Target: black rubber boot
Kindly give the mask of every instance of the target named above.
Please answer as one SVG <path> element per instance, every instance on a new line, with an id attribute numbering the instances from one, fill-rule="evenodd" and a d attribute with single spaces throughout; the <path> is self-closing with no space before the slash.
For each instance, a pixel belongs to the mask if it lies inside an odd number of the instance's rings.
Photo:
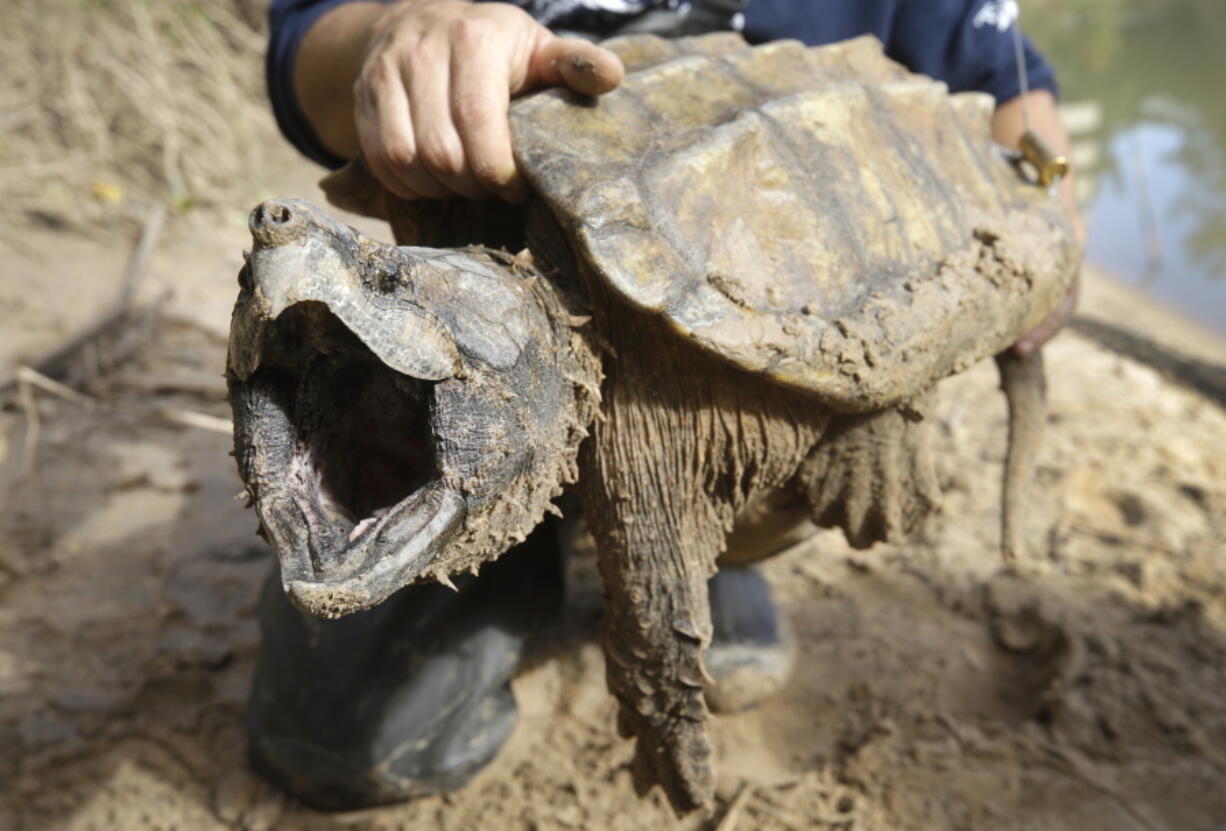
<path id="1" fill-rule="evenodd" d="M 713 632 L 713 637 L 705 658 L 706 669 L 716 683 L 705 691 L 708 704 L 715 712 L 739 712 L 756 706 L 779 690 L 791 675 L 795 656 L 795 640 L 773 601 L 769 584 L 755 567 L 732 567 L 724 566 L 708 582 Z"/>
<path id="2" fill-rule="evenodd" d="M 287 601 L 275 571 L 264 588 L 258 613 L 263 639 L 248 709 L 249 752 L 255 767 L 304 802 L 324 809 L 351 810 L 459 788 L 491 761 L 512 733 L 517 711 L 509 683 L 531 633 L 556 615 L 561 601 L 561 573 L 554 528 L 549 523 L 475 577 L 456 578 L 457 591 L 438 585 L 409 586 L 373 609 L 330 622 L 301 613 Z"/>

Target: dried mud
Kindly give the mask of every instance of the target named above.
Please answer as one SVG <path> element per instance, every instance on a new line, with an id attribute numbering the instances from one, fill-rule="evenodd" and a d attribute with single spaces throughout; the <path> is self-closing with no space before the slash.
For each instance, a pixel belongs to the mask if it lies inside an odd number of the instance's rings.
<path id="1" fill-rule="evenodd" d="M 944 384 L 938 413 L 944 510 L 917 543 L 854 552 L 834 533 L 823 533 L 765 565 L 800 641 L 795 677 L 777 698 L 757 711 L 712 720 L 721 781 L 716 815 L 675 821 L 658 793 L 637 800 L 630 785 L 631 744 L 618 738 L 596 635 L 599 595 L 590 560 L 572 559 L 569 610 L 515 683 L 522 710 L 516 733 L 500 757 L 462 792 L 345 816 L 315 813 L 280 795 L 250 771 L 244 760 L 243 704 L 259 639 L 253 617 L 257 589 L 271 562 L 240 502 L 227 436 L 174 425 L 157 415 L 168 407 L 226 416 L 220 388 L 226 317 L 244 231 L 238 222 L 188 241 L 175 236 L 153 260 L 145 296 L 172 291 L 143 362 L 122 366 L 94 384 L 103 401 L 90 409 L 39 393 L 40 434 L 34 474 L 22 473 L 25 415 L 16 407 L 0 415 L 0 747 L 0 829 L 705 828 L 822 829 L 1214 829 L 1226 814 L 1226 490 L 1226 415 L 1216 389 L 1101 346 L 1086 326 L 1063 336 L 1048 349 L 1050 416 L 1026 538 L 1031 553 L 1021 574 L 1005 573 L 996 547 L 1006 414 L 990 362 Z M 0 280 L 0 346 L 5 367 L 45 346 L 88 302 L 58 303 L 55 292 L 30 289 L 31 274 L 73 268 L 23 262 Z M 122 259 L 82 245 L 76 269 Z M 1198 359 L 1202 377 L 1219 384 L 1226 370 L 1212 355 Z M 103 278 L 79 290 L 106 296 Z"/>

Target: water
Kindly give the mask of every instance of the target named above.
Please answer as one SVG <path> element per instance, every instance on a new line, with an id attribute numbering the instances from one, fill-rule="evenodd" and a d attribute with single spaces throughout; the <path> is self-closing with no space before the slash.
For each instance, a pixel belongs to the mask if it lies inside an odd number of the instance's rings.
<path id="1" fill-rule="evenodd" d="M 1023 27 L 1057 67 L 1074 143 L 1074 162 L 1087 187 L 1088 259 L 1215 331 L 1226 335 L 1226 3 L 1221 0 L 1034 0 L 1023 4 Z"/>

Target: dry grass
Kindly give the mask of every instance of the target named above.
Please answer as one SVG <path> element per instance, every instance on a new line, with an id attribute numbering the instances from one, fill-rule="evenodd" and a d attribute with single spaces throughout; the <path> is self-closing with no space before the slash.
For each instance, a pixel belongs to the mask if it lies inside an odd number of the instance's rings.
<path id="1" fill-rule="evenodd" d="M 266 147 L 283 148 L 265 102 L 262 59 L 264 48 L 262 10 L 248 0 L 11 0 L 5 5 L 5 35 L 0 40 L 0 66 L 4 66 L 0 95 L 0 225 L 16 235 L 31 223 L 81 229 L 104 227 L 139 218 L 151 202 L 182 211 L 245 203 L 257 187 Z"/>

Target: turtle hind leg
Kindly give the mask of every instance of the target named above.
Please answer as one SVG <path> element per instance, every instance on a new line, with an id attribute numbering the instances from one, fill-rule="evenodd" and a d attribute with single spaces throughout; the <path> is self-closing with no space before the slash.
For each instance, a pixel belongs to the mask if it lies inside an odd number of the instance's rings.
<path id="1" fill-rule="evenodd" d="M 813 522 L 822 527 L 842 527 L 851 546 L 864 549 L 879 541 L 896 541 L 908 537 L 940 504 L 940 490 L 933 463 L 927 413 L 931 405 L 930 394 L 903 407 L 871 413 L 835 416 L 817 444 L 798 470 L 794 481 L 811 508 Z"/>
<path id="2" fill-rule="evenodd" d="M 1009 411 L 1008 442 L 1002 487 L 1002 554 L 1006 562 L 1013 563 L 1022 552 L 1023 520 L 1028 489 L 1034 472 L 1035 460 L 1042 433 L 1046 410 L 1045 401 L 1046 385 L 1041 351 L 1037 350 L 1023 357 L 1008 350 L 995 356 Z"/>

